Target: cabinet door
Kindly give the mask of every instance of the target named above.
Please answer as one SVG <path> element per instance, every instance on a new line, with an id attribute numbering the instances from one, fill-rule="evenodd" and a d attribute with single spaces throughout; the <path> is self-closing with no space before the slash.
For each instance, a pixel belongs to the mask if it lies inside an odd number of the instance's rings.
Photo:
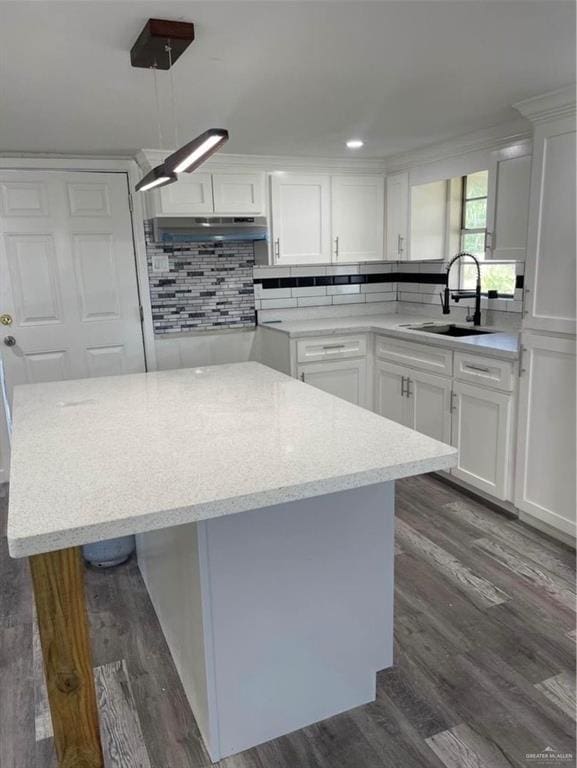
<path id="1" fill-rule="evenodd" d="M 273 260 L 275 264 L 329 263 L 331 259 L 330 236 L 330 176 L 287 174 L 271 176 L 272 231 L 273 239 Z"/>
<path id="2" fill-rule="evenodd" d="M 164 187 L 152 193 L 157 195 L 158 206 L 157 215 L 171 216 L 175 217 L 182 216 L 209 214 L 214 212 L 211 174 L 194 172 L 190 174 L 180 174 L 176 183 Z"/>
<path id="3" fill-rule="evenodd" d="M 527 247 L 527 236 L 531 165 L 531 156 L 527 154 L 509 158 L 502 150 L 492 154 L 489 171 L 487 210 L 487 241 L 486 258 L 504 260 L 525 260 Z"/>
<path id="4" fill-rule="evenodd" d="M 214 201 L 214 213 L 225 215 L 246 214 L 252 215 L 264 213 L 264 175 L 257 173 L 214 173 L 212 177 Z"/>
<path id="5" fill-rule="evenodd" d="M 367 366 L 366 359 L 358 359 L 316 363 L 297 366 L 297 376 L 304 382 L 350 402 L 365 407 L 367 403 Z"/>
<path id="6" fill-rule="evenodd" d="M 450 472 L 475 487 L 480 488 L 495 497 L 504 500 L 510 498 L 512 396 L 480 387 L 458 382 L 453 383 L 452 444 L 459 450 L 457 467 Z"/>
<path id="7" fill-rule="evenodd" d="M 410 194 L 410 237 L 408 258 L 412 260 L 424 260 L 429 259 L 438 260 L 446 257 L 448 248 L 447 237 L 447 221 L 450 183 L 447 179 L 430 183 L 411 186 Z"/>
<path id="8" fill-rule="evenodd" d="M 406 259 L 407 255 L 406 251 L 408 230 L 408 198 L 409 194 L 408 173 L 404 172 L 386 177 L 386 258 L 392 260 L 399 260 Z"/>
<path id="9" fill-rule="evenodd" d="M 408 371 L 409 379 L 406 388 L 408 393 L 410 420 L 410 427 L 434 439 L 450 444 L 451 440 L 451 394 L 452 384 L 451 379 L 441 377 L 416 371 Z"/>
<path id="10" fill-rule="evenodd" d="M 575 283 L 576 279 L 576 226 L 575 215 L 576 201 L 575 178 L 576 153 L 575 146 L 575 118 L 564 118 L 553 123 L 537 126 L 535 131 L 533 171 L 531 185 L 530 212 L 528 235 L 527 262 L 525 281 L 526 286 L 524 327 L 528 330 L 541 330 L 557 332 L 575 333 L 576 305 Z"/>
<path id="11" fill-rule="evenodd" d="M 529 334 L 522 334 L 523 368 L 519 385 L 519 413 L 517 439 L 515 505 L 522 511 L 568 534 L 576 535 L 576 504 L 575 481 L 576 453 L 575 440 L 576 410 L 575 406 L 576 364 L 575 340 Z"/>
<path id="12" fill-rule="evenodd" d="M 406 394 L 406 386 L 409 370 L 403 367 L 377 360 L 375 364 L 374 385 L 374 410 L 381 415 L 405 426 L 411 426 L 411 416 L 410 401 Z"/>
<path id="13" fill-rule="evenodd" d="M 332 228 L 334 261 L 339 262 L 351 262 L 383 259 L 384 210 L 384 182 L 382 177 L 362 176 L 333 176 L 331 180 Z"/>

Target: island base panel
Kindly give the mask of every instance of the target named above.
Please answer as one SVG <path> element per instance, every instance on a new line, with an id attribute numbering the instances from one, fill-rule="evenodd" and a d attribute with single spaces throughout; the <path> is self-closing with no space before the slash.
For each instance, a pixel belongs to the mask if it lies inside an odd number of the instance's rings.
<path id="1" fill-rule="evenodd" d="M 210 755 L 215 761 L 375 699 L 376 671 L 392 665 L 394 542 L 394 482 L 389 482 L 213 519 L 138 536 L 139 564 L 169 646 Z"/>
<path id="2" fill-rule="evenodd" d="M 59 768 L 104 768 L 91 654 L 84 588 L 83 565 L 79 548 L 71 548 L 29 557 L 32 576 L 39 632 L 43 655 L 48 697 L 54 733 L 54 741 Z"/>

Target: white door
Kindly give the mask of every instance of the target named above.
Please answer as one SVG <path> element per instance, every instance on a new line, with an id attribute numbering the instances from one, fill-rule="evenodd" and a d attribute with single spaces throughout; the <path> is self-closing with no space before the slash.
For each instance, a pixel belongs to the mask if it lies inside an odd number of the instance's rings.
<path id="1" fill-rule="evenodd" d="M 488 177 L 487 224 L 487 241 L 486 258 L 504 260 L 526 260 L 531 166 L 531 155 L 510 156 L 510 150 L 500 150 L 492 153 Z"/>
<path id="2" fill-rule="evenodd" d="M 137 372 L 145 370 L 144 351 L 126 174 L 108 173 L 1 171 L 0 180 L 0 312 L 10 316 L 13 324 L 1 327 L 2 355 L 9 399 L 16 384 Z"/>
<path id="3" fill-rule="evenodd" d="M 576 157 L 575 140 L 575 118 L 565 118 L 552 123 L 537 126 L 535 130 L 533 169 L 531 188 L 530 213 L 525 283 L 526 287 L 524 327 L 528 330 L 542 330 L 556 332 L 575 333 L 576 305 L 576 198 L 575 177 Z"/>
<path id="4" fill-rule="evenodd" d="M 411 426 L 411 412 L 410 403 L 407 393 L 407 384 L 409 369 L 379 360 L 375 361 L 374 385 L 374 410 L 381 415 L 405 426 Z"/>
<path id="5" fill-rule="evenodd" d="M 366 359 L 353 359 L 329 362 L 313 363 L 299 366 L 297 370 L 298 377 L 304 382 L 350 402 L 365 407 L 367 403 L 367 366 Z"/>
<path id="6" fill-rule="evenodd" d="M 384 181 L 382 177 L 368 176 L 332 176 L 331 182 L 332 222 L 333 252 L 335 262 L 351 262 L 383 259 L 384 209 Z"/>
<path id="7" fill-rule="evenodd" d="M 409 380 L 406 385 L 410 407 L 410 427 L 434 439 L 450 444 L 451 440 L 451 396 L 452 384 L 451 379 L 441 377 L 417 371 L 406 371 L 409 375 Z"/>
<path id="8" fill-rule="evenodd" d="M 225 215 L 240 215 L 245 214 L 254 215 L 264 213 L 264 174 L 258 173 L 214 173 L 212 177 L 214 205 L 214 213 Z"/>
<path id="9" fill-rule="evenodd" d="M 179 174 L 177 182 L 145 194 L 150 195 L 153 202 L 153 208 L 152 215 L 173 217 L 200 216 L 213 213 L 214 209 L 211 173 L 194 172 L 190 174 L 186 173 Z"/>
<path id="10" fill-rule="evenodd" d="M 575 404 L 576 378 L 576 360 L 575 339 L 564 339 L 529 333 L 522 335 L 523 354 L 519 396 L 519 416 L 517 437 L 515 504 L 519 509 L 568 534 L 576 535 L 576 504 L 575 480 L 576 464 L 576 408 Z"/>
<path id="11" fill-rule="evenodd" d="M 402 260 L 407 258 L 408 212 L 409 184 L 407 172 L 387 176 L 386 181 L 386 258 L 390 260 Z"/>
<path id="12" fill-rule="evenodd" d="M 330 226 L 330 176 L 315 175 L 285 174 L 271 176 L 272 233 L 273 241 L 273 260 L 275 264 L 298 264 L 329 263 L 331 259 Z"/>
<path id="13" fill-rule="evenodd" d="M 451 470 L 453 474 L 472 485 L 502 500 L 510 498 L 510 487 L 512 396 L 485 388 L 454 381 L 453 388 L 452 443 L 459 450 L 457 467 Z"/>

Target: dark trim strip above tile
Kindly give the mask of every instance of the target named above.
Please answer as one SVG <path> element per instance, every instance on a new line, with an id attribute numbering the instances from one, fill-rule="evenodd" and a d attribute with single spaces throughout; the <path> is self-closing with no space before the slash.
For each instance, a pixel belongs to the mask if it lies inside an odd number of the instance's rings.
<path id="1" fill-rule="evenodd" d="M 279 278 L 255 278 L 254 283 L 262 285 L 263 290 L 285 288 L 357 284 L 391 283 L 395 282 L 432 284 L 445 285 L 447 280 L 446 271 L 436 273 L 389 272 L 368 274 L 331 275 Z"/>

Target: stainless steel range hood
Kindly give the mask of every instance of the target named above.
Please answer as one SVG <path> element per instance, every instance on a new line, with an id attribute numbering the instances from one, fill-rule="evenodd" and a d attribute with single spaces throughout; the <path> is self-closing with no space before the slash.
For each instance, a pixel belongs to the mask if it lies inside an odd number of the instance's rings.
<path id="1" fill-rule="evenodd" d="M 230 217 L 197 217 L 175 218 L 158 218 L 154 220 L 155 239 L 159 242 L 175 243 L 182 242 L 254 241 L 266 240 L 268 230 L 266 217 L 232 216 Z"/>

